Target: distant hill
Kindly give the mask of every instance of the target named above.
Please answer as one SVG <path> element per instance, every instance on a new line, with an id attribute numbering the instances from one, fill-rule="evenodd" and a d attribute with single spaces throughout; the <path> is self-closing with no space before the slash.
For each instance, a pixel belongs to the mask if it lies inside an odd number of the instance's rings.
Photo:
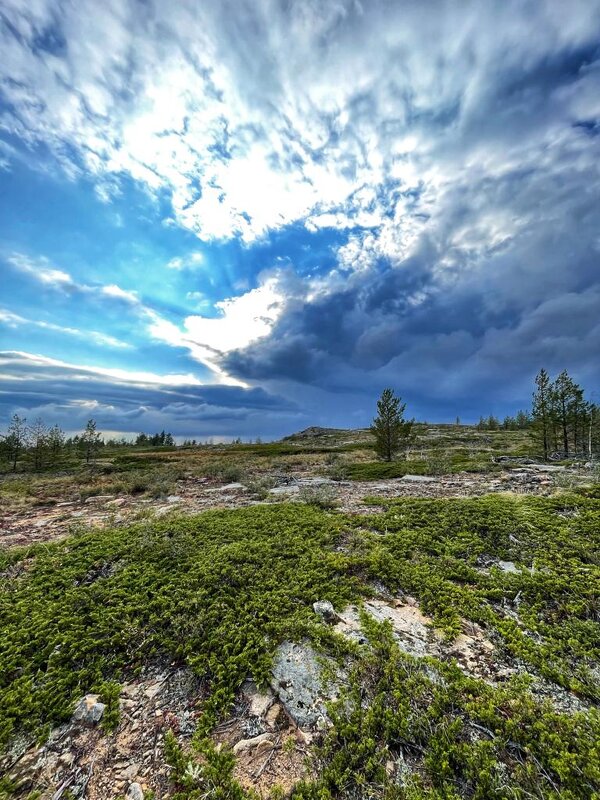
<path id="1" fill-rule="evenodd" d="M 346 429 L 329 428 L 317 426 L 311 426 L 301 431 L 295 433 L 283 438 L 282 441 L 300 441 L 328 436 L 344 434 L 348 433 Z"/>

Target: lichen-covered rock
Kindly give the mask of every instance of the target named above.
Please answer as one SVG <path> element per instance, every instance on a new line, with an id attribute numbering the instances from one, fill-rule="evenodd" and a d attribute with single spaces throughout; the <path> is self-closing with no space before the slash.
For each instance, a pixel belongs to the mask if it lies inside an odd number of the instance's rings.
<path id="1" fill-rule="evenodd" d="M 438 656 L 440 654 L 439 639 L 435 632 L 431 629 L 432 620 L 421 612 L 417 605 L 396 601 L 390 602 L 375 599 L 364 602 L 363 609 L 378 622 L 387 621 L 391 623 L 394 636 L 400 648 L 412 656 L 419 657 L 430 655 Z M 350 605 L 339 617 L 339 622 L 335 629 L 339 633 L 360 642 L 364 642 L 364 636 L 361 631 L 358 609 Z"/>
<path id="2" fill-rule="evenodd" d="M 325 622 L 332 623 L 337 620 L 337 615 L 331 602 L 327 601 L 317 601 L 313 603 L 313 611 L 320 616 Z"/>
<path id="3" fill-rule="evenodd" d="M 144 800 L 144 793 L 142 788 L 140 784 L 136 782 L 132 782 L 129 786 L 126 796 L 127 800 Z"/>
<path id="4" fill-rule="evenodd" d="M 88 725 L 93 725 L 98 723 L 101 719 L 105 710 L 105 704 L 99 702 L 99 695 L 91 694 L 87 694 L 78 704 L 73 714 L 73 722 L 79 722 Z"/>
<path id="5" fill-rule="evenodd" d="M 272 673 L 272 687 L 289 715 L 300 728 L 314 728 L 328 718 L 324 703 L 335 696 L 337 686 L 333 685 L 326 688 L 322 676 L 322 668 L 312 647 L 307 643 L 284 642 L 278 649 Z"/>

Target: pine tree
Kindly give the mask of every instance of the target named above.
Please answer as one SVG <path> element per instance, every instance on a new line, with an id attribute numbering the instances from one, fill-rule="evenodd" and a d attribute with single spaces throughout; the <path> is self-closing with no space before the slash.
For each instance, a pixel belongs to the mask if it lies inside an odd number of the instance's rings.
<path id="1" fill-rule="evenodd" d="M 543 449 L 544 460 L 548 459 L 550 448 L 550 440 L 551 428 L 553 420 L 552 407 L 553 392 L 552 386 L 548 372 L 543 367 L 535 378 L 536 390 L 533 395 L 532 417 L 533 419 L 534 433 L 540 441 Z"/>
<path id="2" fill-rule="evenodd" d="M 377 403 L 378 414 L 374 419 L 370 429 L 376 440 L 375 449 L 378 455 L 386 461 L 391 461 L 396 452 L 407 447 L 414 438 L 413 428 L 414 420 L 404 420 L 404 412 L 406 404 L 401 403 L 401 398 L 396 397 L 392 389 L 386 388 Z"/>
<path id="3" fill-rule="evenodd" d="M 515 422 L 517 429 L 527 429 L 531 423 L 531 419 L 529 413 L 523 410 L 519 410 L 516 415 Z"/>
<path id="4" fill-rule="evenodd" d="M 5 442 L 7 447 L 12 466 L 13 471 L 16 471 L 18 458 L 21 452 L 26 448 L 28 443 L 27 436 L 26 418 L 19 417 L 18 414 L 14 414 L 8 428 Z"/>
<path id="5" fill-rule="evenodd" d="M 91 418 L 87 423 L 86 427 L 80 439 L 80 443 L 84 451 L 86 460 L 88 464 L 95 459 L 98 450 L 100 446 L 101 434 L 97 431 L 96 422 Z"/>
<path id="6" fill-rule="evenodd" d="M 48 445 L 52 462 L 55 463 L 60 455 L 61 451 L 65 445 L 65 434 L 59 426 L 55 424 L 48 432 Z"/>
<path id="7" fill-rule="evenodd" d="M 29 437 L 30 445 L 33 449 L 34 465 L 34 469 L 39 469 L 43 466 L 44 456 L 48 446 L 48 430 L 46 424 L 39 416 L 29 428 Z"/>

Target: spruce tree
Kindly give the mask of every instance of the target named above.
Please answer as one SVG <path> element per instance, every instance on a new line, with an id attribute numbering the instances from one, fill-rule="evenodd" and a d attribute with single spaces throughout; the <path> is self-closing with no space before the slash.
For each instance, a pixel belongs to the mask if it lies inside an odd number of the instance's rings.
<path id="1" fill-rule="evenodd" d="M 370 429 L 376 440 L 375 449 L 380 458 L 386 461 L 391 461 L 394 455 L 401 449 L 406 449 L 414 437 L 413 430 L 414 420 L 404 420 L 404 411 L 407 404 L 401 403 L 401 398 L 396 397 L 392 389 L 386 388 L 377 403 L 377 415 L 374 419 Z"/>

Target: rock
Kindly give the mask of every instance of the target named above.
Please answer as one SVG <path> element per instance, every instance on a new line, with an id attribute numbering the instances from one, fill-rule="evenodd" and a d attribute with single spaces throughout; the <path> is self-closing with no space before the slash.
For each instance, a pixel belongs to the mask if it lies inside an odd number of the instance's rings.
<path id="1" fill-rule="evenodd" d="M 282 706 L 278 703 L 274 703 L 269 709 L 265 717 L 265 721 L 268 726 L 273 729 L 277 727 L 280 722 L 283 712 Z"/>
<path id="2" fill-rule="evenodd" d="M 233 750 L 234 756 L 251 750 L 255 750 L 259 751 L 271 746 L 274 744 L 273 734 L 268 733 L 264 733 L 250 739 L 242 739 L 234 745 Z"/>
<path id="3" fill-rule="evenodd" d="M 217 492 L 243 491 L 247 491 L 247 487 L 243 484 L 238 482 L 234 482 L 217 487 L 212 487 L 206 490 L 206 492 L 214 493 Z"/>
<path id="4" fill-rule="evenodd" d="M 518 573 L 518 570 L 515 565 L 513 561 L 505 561 L 499 560 L 497 563 L 498 568 L 507 573 Z"/>
<path id="5" fill-rule="evenodd" d="M 96 495 L 88 497 L 85 501 L 85 504 L 101 503 L 113 500 L 115 496 L 111 495 Z"/>
<path id="6" fill-rule="evenodd" d="M 105 710 L 105 704 L 98 701 L 99 695 L 88 694 L 80 701 L 75 710 L 72 718 L 74 722 L 81 722 L 85 724 L 92 725 L 97 724 L 102 717 Z"/>
<path id="7" fill-rule="evenodd" d="M 313 648 L 308 643 L 298 644 L 287 641 L 280 645 L 276 654 L 272 677 L 272 687 L 289 715 L 299 727 L 313 728 L 321 718 L 327 718 L 324 700 L 333 698 L 336 687 L 332 686 L 330 691 L 325 694 L 321 673 L 322 671 Z"/>
<path id="8" fill-rule="evenodd" d="M 138 774 L 140 769 L 140 765 L 136 763 L 131 763 L 120 773 L 119 777 L 127 781 L 132 781 L 136 778 Z"/>
<path id="9" fill-rule="evenodd" d="M 372 599 L 364 602 L 363 607 L 366 612 L 379 622 L 387 621 L 391 623 L 394 635 L 399 647 L 405 652 L 416 657 L 428 655 L 438 656 L 440 652 L 438 637 L 430 628 L 432 620 L 421 612 L 418 606 L 410 602 L 402 603 L 397 601 L 390 603 L 382 600 Z M 360 629 L 360 621 L 357 607 L 349 606 L 339 617 L 339 622 L 334 629 L 338 632 L 360 643 L 366 641 Z"/>
<path id="10" fill-rule="evenodd" d="M 181 502 L 182 498 L 180 496 L 174 495 L 169 495 L 166 499 L 167 503 L 174 504 L 172 503 L 177 503 Z"/>
<path id="11" fill-rule="evenodd" d="M 69 751 L 65 751 L 59 756 L 58 760 L 60 764 L 69 767 L 75 760 L 75 755 Z"/>
<path id="12" fill-rule="evenodd" d="M 416 483 L 429 483 L 434 482 L 438 479 L 432 476 L 405 474 L 400 480 L 405 481 Z"/>
<path id="13" fill-rule="evenodd" d="M 317 601 L 313 603 L 313 610 L 325 621 L 331 623 L 335 622 L 338 618 L 332 603 L 328 601 Z"/>
<path id="14" fill-rule="evenodd" d="M 300 727 L 296 731 L 296 736 L 299 742 L 307 746 L 311 745 L 315 737 L 315 735 L 309 731 L 302 730 Z"/>
<path id="15" fill-rule="evenodd" d="M 143 692 L 146 697 L 151 700 L 155 698 L 162 690 L 164 687 L 164 678 L 160 678 L 156 682 L 149 685 Z"/>
<path id="16" fill-rule="evenodd" d="M 300 486 L 296 484 L 292 485 L 287 485 L 275 487 L 269 490 L 269 494 L 276 495 L 297 494 L 300 490 Z"/>
<path id="17" fill-rule="evenodd" d="M 144 800 L 144 793 L 142 788 L 139 783 L 133 782 L 129 786 L 126 796 L 127 800 Z"/>
<path id="18" fill-rule="evenodd" d="M 273 694 L 270 690 L 264 693 L 260 692 L 254 693 L 250 699 L 250 706 L 249 711 L 250 715 L 263 718 L 272 705 L 275 699 Z"/>

